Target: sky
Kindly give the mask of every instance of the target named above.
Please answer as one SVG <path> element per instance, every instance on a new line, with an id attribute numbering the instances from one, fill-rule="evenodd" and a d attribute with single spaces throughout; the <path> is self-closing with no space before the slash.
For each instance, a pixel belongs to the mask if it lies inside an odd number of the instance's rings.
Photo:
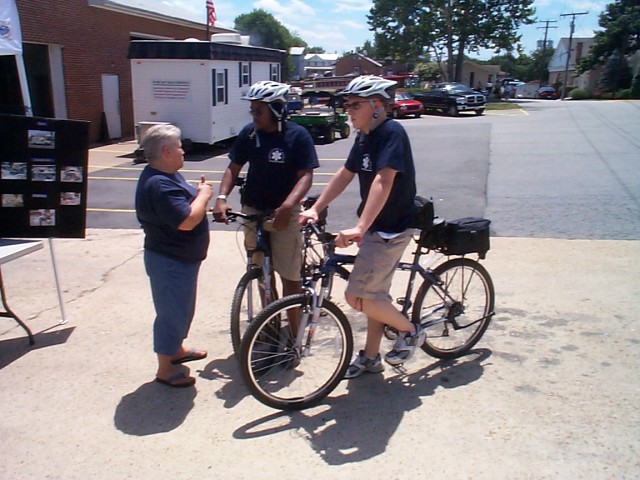
<path id="1" fill-rule="evenodd" d="M 293 33 L 298 35 L 311 47 L 321 47 L 327 52 L 341 54 L 362 46 L 366 40 L 373 40 L 373 33 L 369 30 L 366 17 L 374 3 L 370 0 L 341 0 L 334 3 L 323 0 L 214 0 L 218 20 L 215 25 L 233 29 L 235 19 L 238 15 L 249 13 L 255 9 L 262 9 L 271 14 Z M 521 27 L 518 33 L 522 36 L 522 45 L 524 53 L 529 54 L 536 49 L 537 41 L 544 38 L 545 21 L 550 20 L 547 39 L 552 41 L 555 48 L 561 38 L 569 37 L 572 16 L 560 16 L 566 14 L 589 12 L 584 15 L 576 15 L 575 22 L 574 37 L 592 37 L 594 30 L 599 30 L 598 19 L 599 15 L 612 0 L 534 0 L 537 23 Z M 205 0 L 116 0 L 116 2 L 172 15 L 203 23 L 206 17 Z M 494 53 L 490 51 L 469 57 L 487 59 Z"/>

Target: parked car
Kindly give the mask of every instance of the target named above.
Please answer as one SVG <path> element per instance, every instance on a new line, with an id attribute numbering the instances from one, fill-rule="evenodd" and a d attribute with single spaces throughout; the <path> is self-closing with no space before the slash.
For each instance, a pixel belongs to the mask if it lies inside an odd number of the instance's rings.
<path id="1" fill-rule="evenodd" d="M 503 98 L 516 98 L 516 91 L 518 86 L 526 84 L 524 82 L 516 81 L 511 81 L 513 82 L 508 82 L 504 84 L 504 89 Z"/>
<path id="2" fill-rule="evenodd" d="M 559 98 L 559 95 L 557 91 L 552 87 L 545 86 L 547 87 L 541 87 L 537 90 L 535 94 L 535 98 L 543 99 L 547 99 L 554 100 Z"/>
<path id="3" fill-rule="evenodd" d="M 441 111 L 451 116 L 456 116 L 462 111 L 473 111 L 478 115 L 482 115 L 486 107 L 486 99 L 485 95 L 473 90 L 461 83 L 454 83 L 448 82 L 434 85 L 431 89 L 423 93 L 416 93 L 413 97 L 423 103 L 426 114 L 430 111 Z"/>
<path id="4" fill-rule="evenodd" d="M 414 115 L 417 119 L 424 113 L 424 105 L 419 101 L 414 99 L 411 94 L 405 91 L 396 91 L 395 95 L 394 102 L 390 104 L 388 110 L 387 109 L 388 114 L 394 118 L 398 118 L 405 117 L 409 115 Z"/>

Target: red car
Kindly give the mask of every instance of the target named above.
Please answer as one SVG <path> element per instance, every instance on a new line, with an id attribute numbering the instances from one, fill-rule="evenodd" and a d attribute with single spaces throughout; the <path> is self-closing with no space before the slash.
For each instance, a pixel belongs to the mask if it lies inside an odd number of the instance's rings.
<path id="1" fill-rule="evenodd" d="M 414 115 L 418 119 L 424 112 L 424 107 L 423 103 L 414 99 L 413 98 L 410 93 L 403 91 L 396 91 L 394 102 L 389 105 L 388 114 L 394 118 L 399 118 Z"/>
<path id="2" fill-rule="evenodd" d="M 536 91 L 535 98 L 543 99 L 547 99 L 554 100 L 559 98 L 559 96 L 555 89 L 552 87 L 541 87 Z"/>

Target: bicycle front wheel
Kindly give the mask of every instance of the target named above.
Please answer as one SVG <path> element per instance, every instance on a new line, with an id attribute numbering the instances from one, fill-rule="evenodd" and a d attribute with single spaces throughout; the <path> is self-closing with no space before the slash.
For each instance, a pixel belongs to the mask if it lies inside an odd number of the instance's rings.
<path id="1" fill-rule="evenodd" d="M 230 317 L 230 330 L 233 349 L 236 356 L 238 356 L 241 340 L 248 326 L 259 312 L 265 307 L 264 289 L 263 285 L 264 283 L 263 270 L 260 268 L 250 268 L 243 276 L 236 287 L 232 301 Z"/>
<path id="2" fill-rule="evenodd" d="M 477 261 L 466 258 L 456 258 L 447 261 L 436 268 L 433 273 L 439 278 L 440 283 L 436 285 L 426 279 L 417 292 L 412 313 L 412 322 L 421 324 L 426 333 L 426 340 L 422 347 L 425 352 L 437 358 L 446 359 L 456 358 L 466 353 L 480 340 L 487 328 L 494 313 L 495 292 L 492 281 L 486 269 Z"/>
<path id="3" fill-rule="evenodd" d="M 268 305 L 248 327 L 240 346 L 239 360 L 242 377 L 253 396 L 262 403 L 273 408 L 287 410 L 299 410 L 316 405 L 334 390 L 346 372 L 353 350 L 352 330 L 344 313 L 332 302 L 325 300 L 316 319 L 312 321 L 312 297 L 303 293 L 285 297 Z M 304 325 L 304 330 L 299 333 L 291 325 Z"/>

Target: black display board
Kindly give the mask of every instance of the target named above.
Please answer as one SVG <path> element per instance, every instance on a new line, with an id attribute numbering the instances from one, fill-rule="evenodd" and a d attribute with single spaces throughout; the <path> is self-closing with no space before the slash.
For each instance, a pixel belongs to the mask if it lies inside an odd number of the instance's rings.
<path id="1" fill-rule="evenodd" d="M 86 225 L 88 158 L 88 143 L 89 122 L 0 114 L 0 237 L 41 238 L 84 238 Z"/>

